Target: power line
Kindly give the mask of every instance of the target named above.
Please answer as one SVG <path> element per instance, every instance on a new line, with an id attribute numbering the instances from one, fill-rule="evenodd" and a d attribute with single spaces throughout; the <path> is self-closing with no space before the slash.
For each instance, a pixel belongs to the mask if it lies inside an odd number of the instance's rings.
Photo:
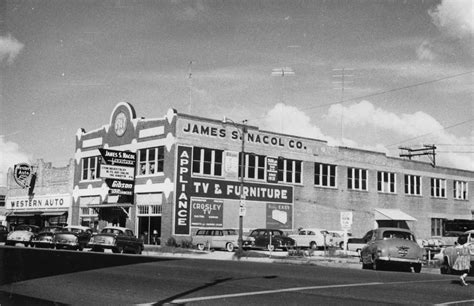
<path id="1" fill-rule="evenodd" d="M 447 127 L 443 127 L 443 128 L 432 132 L 421 135 L 408 139 L 393 144 L 387 145 L 387 148 L 390 147 L 404 143 L 409 141 L 427 136 L 434 133 L 435 132 L 444 130 L 459 126 L 469 122 L 474 121 L 474 118 L 458 123 L 452 125 Z"/>
<path id="2" fill-rule="evenodd" d="M 405 86 L 391 89 L 366 95 L 345 99 L 342 101 L 333 102 L 304 108 L 300 109 L 303 111 L 318 108 L 339 104 L 356 100 L 368 98 L 377 96 L 389 93 L 403 90 L 429 84 L 439 82 L 445 80 L 450 79 L 469 74 L 473 74 L 474 70 L 473 71 L 469 71 L 436 79 L 426 81 Z M 249 119 L 249 121 L 265 119 L 268 116 L 263 116 L 253 119 Z"/>

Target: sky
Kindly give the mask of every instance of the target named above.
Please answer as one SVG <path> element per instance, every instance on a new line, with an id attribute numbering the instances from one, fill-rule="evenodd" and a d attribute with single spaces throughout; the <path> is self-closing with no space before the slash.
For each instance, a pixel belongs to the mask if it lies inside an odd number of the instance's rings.
<path id="1" fill-rule="evenodd" d="M 107 123 L 115 104 L 125 101 L 133 105 L 139 117 L 162 118 L 170 107 L 180 112 L 215 119 L 230 118 L 236 122 L 245 120 L 263 130 L 324 140 L 331 144 L 383 152 L 390 156 L 400 156 L 399 146 L 417 148 L 434 144 L 437 148 L 436 165 L 474 171 L 474 40 L 474 0 L 468 0 L 312 0 L 230 0 L 198 1 L 162 0 L 158 1 L 120 0 L 8 0 L 0 2 L 0 185 L 4 185 L 8 168 L 19 162 L 34 162 L 40 158 L 56 167 L 64 167 L 75 152 L 75 136 L 78 129 L 94 130 Z M 418 160 L 430 162 L 425 155 Z"/>

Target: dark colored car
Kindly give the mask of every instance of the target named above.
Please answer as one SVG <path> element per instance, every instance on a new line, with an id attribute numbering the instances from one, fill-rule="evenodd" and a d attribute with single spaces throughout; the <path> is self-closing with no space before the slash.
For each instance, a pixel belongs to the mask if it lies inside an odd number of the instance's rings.
<path id="1" fill-rule="evenodd" d="M 41 229 L 37 236 L 33 239 L 33 245 L 38 248 L 54 248 L 55 246 L 53 240 L 55 232 L 56 232 L 62 229 L 62 227 L 58 226 L 49 226 L 42 229 Z"/>
<path id="2" fill-rule="evenodd" d="M 33 242 L 35 237 L 36 237 L 40 230 L 39 226 L 22 224 L 17 226 L 14 231 L 10 232 L 7 236 L 7 241 L 6 239 L 5 245 L 15 246 L 17 243 L 21 243 L 25 246 L 34 246 Z"/>
<path id="3" fill-rule="evenodd" d="M 141 254 L 144 248 L 143 240 L 137 238 L 130 229 L 122 227 L 105 227 L 100 233 L 93 235 L 90 239 L 88 246 L 93 251 L 98 252 L 102 252 L 106 249 L 110 249 L 114 253 L 128 253 Z"/>
<path id="4" fill-rule="evenodd" d="M 9 232 L 6 226 L 0 225 L 0 242 L 5 242 L 7 238 L 7 236 Z"/>
<path id="5" fill-rule="evenodd" d="M 371 268 L 377 270 L 389 265 L 399 267 L 411 271 L 411 267 L 416 273 L 420 273 L 422 268 L 422 263 L 424 259 L 424 250 L 417 242 L 413 233 L 409 229 L 395 228 L 377 228 L 366 233 L 363 238 L 367 244 L 362 249 L 360 253 L 360 259 L 363 269 Z"/>
<path id="6" fill-rule="evenodd" d="M 268 229 L 263 228 L 259 229 L 256 229 L 251 232 L 243 242 L 243 248 L 253 248 L 266 249 L 272 251 L 276 249 L 280 249 L 287 250 L 290 248 L 295 247 L 295 240 L 291 238 L 284 235 L 283 231 L 276 229 Z"/>
<path id="7" fill-rule="evenodd" d="M 67 226 L 60 231 L 56 232 L 53 239 L 56 249 L 70 249 L 82 251 L 85 247 L 86 248 L 92 235 L 92 229 L 88 227 L 82 226 Z"/>

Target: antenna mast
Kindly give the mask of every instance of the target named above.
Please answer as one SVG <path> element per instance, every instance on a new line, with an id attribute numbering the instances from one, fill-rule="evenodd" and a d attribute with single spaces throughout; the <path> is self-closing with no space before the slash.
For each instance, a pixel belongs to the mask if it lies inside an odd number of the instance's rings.
<path id="1" fill-rule="evenodd" d="M 333 89 L 339 90 L 341 91 L 340 100 L 341 110 L 340 131 L 340 137 L 341 145 L 344 145 L 343 128 L 343 116 L 344 118 L 343 106 L 345 90 L 351 89 L 353 88 L 346 87 L 346 84 L 351 84 L 354 82 L 352 81 L 347 80 L 347 78 L 353 77 L 353 74 L 346 74 L 347 71 L 352 71 L 355 69 L 349 68 L 337 68 L 332 70 L 334 71 L 332 72 L 336 72 L 340 74 L 335 74 L 334 73 L 333 78 L 340 78 L 340 81 L 334 81 L 331 83 L 336 84 L 340 87 L 336 87 Z"/>

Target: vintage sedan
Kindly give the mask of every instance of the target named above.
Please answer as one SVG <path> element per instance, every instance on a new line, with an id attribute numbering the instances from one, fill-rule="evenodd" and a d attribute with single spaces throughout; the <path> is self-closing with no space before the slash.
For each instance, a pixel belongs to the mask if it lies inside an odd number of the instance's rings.
<path id="1" fill-rule="evenodd" d="M 17 244 L 18 243 L 20 243 L 27 247 L 28 246 L 33 246 L 34 244 L 33 243 L 34 239 L 39 232 L 40 228 L 38 226 L 34 225 L 29 225 L 23 224 L 17 226 L 14 231 L 10 232 L 7 236 L 7 241 L 6 239 L 5 245 L 13 246 Z"/>
<path id="2" fill-rule="evenodd" d="M 330 236 L 328 231 L 324 229 L 316 228 L 300 228 L 296 234 L 289 235 L 290 238 L 294 239 L 297 247 L 301 248 L 320 249 L 324 249 L 332 245 L 332 236 Z"/>
<path id="3" fill-rule="evenodd" d="M 238 234 L 235 229 L 211 228 L 204 229 L 199 229 L 196 233 L 192 238 L 193 245 L 194 245 L 201 251 L 206 249 L 224 249 L 230 252 L 232 252 L 237 245 L 238 247 Z"/>
<path id="4" fill-rule="evenodd" d="M 53 241 L 56 249 L 69 249 L 82 251 L 87 245 L 92 235 L 92 229 L 88 227 L 82 226 L 66 226 L 60 232 L 55 233 Z"/>
<path id="5" fill-rule="evenodd" d="M 137 238 L 130 229 L 122 227 L 115 227 L 106 227 L 99 233 L 92 236 L 89 241 L 88 246 L 92 251 L 97 252 L 102 252 L 106 249 L 110 249 L 114 253 L 128 253 L 141 254 L 144 248 L 143 240 Z"/>
<path id="6" fill-rule="evenodd" d="M 471 266 L 474 267 L 474 230 L 469 230 L 460 235 L 457 240 L 455 245 L 443 248 L 440 253 L 439 257 L 441 258 L 440 273 L 443 274 L 455 274 L 460 272 L 455 270 L 452 267 L 455 262 L 457 257 L 459 253 L 459 248 L 463 245 L 469 249 L 471 257 Z"/>
<path id="7" fill-rule="evenodd" d="M 260 228 L 252 231 L 243 242 L 243 247 L 247 249 L 252 248 L 266 249 L 272 251 L 279 249 L 287 250 L 296 246 L 295 240 L 291 238 L 284 235 L 283 231 L 276 229 L 272 229 Z"/>
<path id="8" fill-rule="evenodd" d="M 33 241 L 33 245 L 38 248 L 54 248 L 55 246 L 53 241 L 54 233 L 62 229 L 62 227 L 60 226 L 49 226 L 42 229 L 41 229 L 37 236 L 35 237 Z"/>
<path id="9" fill-rule="evenodd" d="M 411 271 L 411 267 L 416 273 L 420 273 L 422 268 L 422 263 L 424 259 L 424 251 L 417 242 L 413 233 L 409 229 L 395 228 L 377 228 L 366 233 L 363 239 L 367 243 L 362 249 L 360 253 L 360 259 L 363 269 L 371 268 L 377 270 L 389 265 Z"/>

